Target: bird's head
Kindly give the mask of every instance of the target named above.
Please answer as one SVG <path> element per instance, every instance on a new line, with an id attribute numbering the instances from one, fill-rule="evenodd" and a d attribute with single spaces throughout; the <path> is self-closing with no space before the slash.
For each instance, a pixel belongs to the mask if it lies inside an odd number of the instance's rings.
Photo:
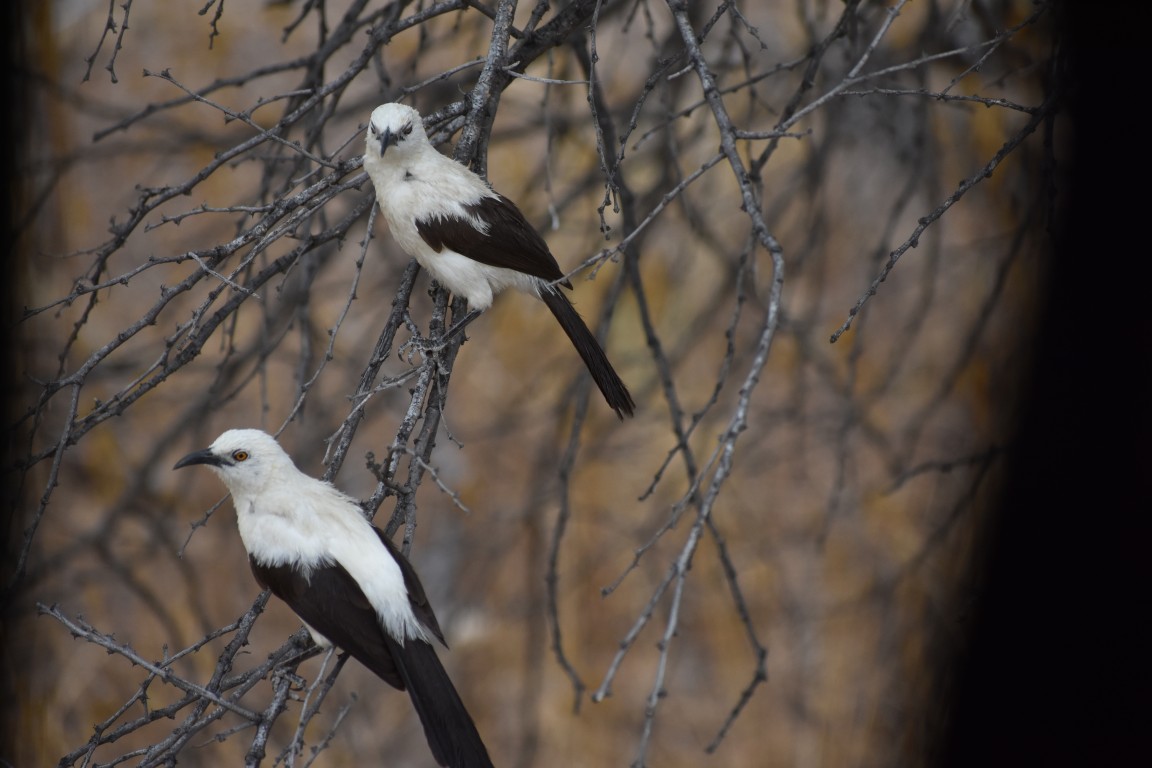
<path id="1" fill-rule="evenodd" d="M 208 466 L 222 479 L 234 498 L 261 492 L 278 479 L 296 471 L 292 460 L 271 435 L 256 429 L 233 429 L 222 433 L 208 448 L 186 455 L 175 464 L 174 469 L 199 464 Z"/>
<path id="2" fill-rule="evenodd" d="M 400 150 L 428 142 L 421 117 L 415 109 L 398 103 L 388 103 L 378 107 L 372 112 L 367 129 L 366 142 L 366 152 L 370 155 L 383 157 L 391 146 Z"/>

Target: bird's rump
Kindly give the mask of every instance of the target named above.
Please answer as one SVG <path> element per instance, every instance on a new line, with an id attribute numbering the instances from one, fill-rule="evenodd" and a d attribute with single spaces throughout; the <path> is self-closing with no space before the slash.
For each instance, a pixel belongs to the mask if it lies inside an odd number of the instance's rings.
<path id="1" fill-rule="evenodd" d="M 412 610 L 419 622 L 428 630 L 446 647 L 448 646 L 423 587 L 412 565 L 383 531 L 373 525 L 372 529 L 400 568 Z"/>

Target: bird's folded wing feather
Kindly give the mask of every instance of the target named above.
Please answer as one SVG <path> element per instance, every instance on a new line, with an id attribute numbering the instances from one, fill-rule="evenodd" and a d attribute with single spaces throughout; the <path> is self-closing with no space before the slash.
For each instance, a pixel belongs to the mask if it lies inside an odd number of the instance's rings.
<path id="1" fill-rule="evenodd" d="M 416 221 L 417 231 L 428 246 L 438 253 L 446 248 L 488 266 L 504 268 L 531 275 L 550 282 L 558 280 L 563 274 L 542 237 L 526 220 L 515 204 L 500 195 L 483 198 L 476 203 L 464 206 L 468 213 L 488 225 L 488 233 L 480 232 L 468 219 L 440 216 Z M 571 287 L 567 280 L 562 282 L 565 287 Z"/>
<path id="2" fill-rule="evenodd" d="M 348 653 L 394 687 L 404 690 L 406 685 L 397 670 L 384 636 L 384 631 L 376 612 L 355 580 L 338 563 L 313 569 L 307 580 L 301 572 L 287 565 L 273 566 L 262 565 L 250 557 L 250 564 L 258 582 L 286 603 L 308 625 L 342 650 Z"/>

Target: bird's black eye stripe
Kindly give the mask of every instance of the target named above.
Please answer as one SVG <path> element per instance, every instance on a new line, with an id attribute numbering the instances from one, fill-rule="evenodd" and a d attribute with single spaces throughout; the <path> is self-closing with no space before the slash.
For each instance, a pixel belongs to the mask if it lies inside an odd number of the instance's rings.
<path id="1" fill-rule="evenodd" d="M 240 462 L 246 461 L 249 457 L 249 453 L 242 449 L 238 449 L 240 450 L 233 451 L 231 455 L 235 461 Z"/>
<path id="2" fill-rule="evenodd" d="M 374 136 L 378 135 L 378 132 L 374 125 L 370 123 L 369 127 L 369 131 L 372 136 Z"/>
<path id="3" fill-rule="evenodd" d="M 402 136 L 406 137 L 410 135 L 413 129 L 413 124 L 409 123 L 404 126 L 401 132 Z"/>

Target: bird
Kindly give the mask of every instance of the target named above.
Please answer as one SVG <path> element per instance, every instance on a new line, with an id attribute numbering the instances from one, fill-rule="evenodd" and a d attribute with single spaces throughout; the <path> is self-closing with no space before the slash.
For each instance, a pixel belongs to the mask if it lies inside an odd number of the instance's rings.
<path id="1" fill-rule="evenodd" d="M 435 652 L 432 639 L 448 646 L 415 570 L 390 539 L 364 516 L 358 503 L 329 483 L 302 473 L 274 437 L 259 429 L 230 429 L 219 436 L 208 448 L 188 454 L 175 464 L 174 469 L 204 464 L 222 480 L 231 494 L 241 537 L 256 581 L 283 601 L 303 620 L 314 642 L 322 648 L 335 647 L 352 656 L 387 683 L 409 694 L 438 765 L 454 768 L 489 768 L 492 764 L 476 726 Z"/>
<path id="2" fill-rule="evenodd" d="M 635 402 L 594 336 L 560 287 L 572 289 L 547 245 L 512 201 L 497 193 L 478 174 L 436 150 L 429 142 L 421 116 L 412 106 L 388 102 L 373 109 L 367 129 L 363 164 L 374 186 L 377 202 L 396 243 L 454 295 L 466 299 L 471 311 L 457 327 L 491 306 L 495 295 L 510 287 L 540 298 L 551 311 L 578 352 L 609 406 L 621 417 L 634 415 Z"/>

